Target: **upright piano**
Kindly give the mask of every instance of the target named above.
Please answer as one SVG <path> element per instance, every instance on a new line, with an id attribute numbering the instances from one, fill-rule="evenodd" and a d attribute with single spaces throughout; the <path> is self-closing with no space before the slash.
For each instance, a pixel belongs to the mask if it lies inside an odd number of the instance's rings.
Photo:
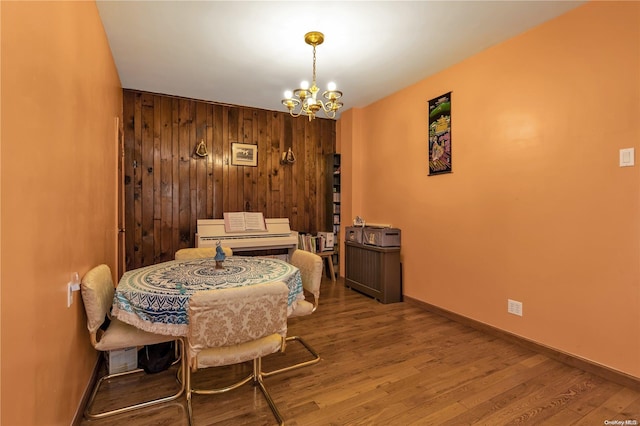
<path id="1" fill-rule="evenodd" d="M 232 248 L 234 252 L 265 250 L 280 249 L 286 249 L 289 257 L 298 246 L 298 235 L 297 231 L 291 231 L 288 218 L 265 218 L 266 226 L 266 231 L 258 231 L 226 232 L 224 219 L 197 219 L 196 247 L 215 247 L 217 241 L 220 241 L 221 245 Z"/>

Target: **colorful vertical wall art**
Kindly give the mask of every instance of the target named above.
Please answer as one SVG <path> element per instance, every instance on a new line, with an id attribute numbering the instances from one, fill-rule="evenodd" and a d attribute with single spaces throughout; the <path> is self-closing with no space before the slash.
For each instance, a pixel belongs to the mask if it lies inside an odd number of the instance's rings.
<path id="1" fill-rule="evenodd" d="M 451 153 L 451 91 L 429 101 L 429 137 L 428 141 L 429 155 L 429 175 L 448 173 L 452 172 Z"/>

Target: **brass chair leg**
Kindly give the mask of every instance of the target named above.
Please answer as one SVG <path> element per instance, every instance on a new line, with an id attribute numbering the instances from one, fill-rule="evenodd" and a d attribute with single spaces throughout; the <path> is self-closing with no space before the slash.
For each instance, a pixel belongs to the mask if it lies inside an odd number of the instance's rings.
<path id="1" fill-rule="evenodd" d="M 267 372 L 262 372 L 261 375 L 263 377 L 268 377 L 285 372 L 312 365 L 320 361 L 320 356 L 317 351 L 310 346 L 302 337 L 298 336 L 290 336 L 286 338 L 286 342 L 296 341 L 302 344 L 305 348 L 313 357 L 313 359 L 306 361 L 301 362 L 296 364 L 279 369 Z"/>
<path id="2" fill-rule="evenodd" d="M 223 393 L 237 388 L 250 381 L 253 381 L 253 386 L 258 386 L 265 398 L 271 410 L 279 425 L 284 426 L 284 420 L 275 403 L 266 388 L 262 379 L 261 364 L 261 358 L 253 359 L 253 370 L 251 374 L 238 382 L 222 388 L 210 389 L 192 389 L 191 384 L 191 369 L 186 374 L 186 394 L 189 425 L 193 426 L 193 421 L 192 398 L 193 394 L 214 394 Z"/>
<path id="3" fill-rule="evenodd" d="M 183 378 L 180 389 L 175 394 L 153 400 L 140 403 L 112 410 L 96 413 L 91 412 L 95 398 L 101 385 L 106 381 L 115 378 L 137 373 L 144 372 L 142 369 L 137 369 L 121 373 L 112 374 L 108 374 L 100 378 L 94 387 L 85 409 L 84 416 L 88 419 L 98 419 L 135 410 L 141 408 L 149 407 L 150 406 L 175 400 L 181 396 L 185 390 L 184 379 L 185 348 L 183 339 L 176 339 L 180 345 L 183 373 Z"/>
<path id="4" fill-rule="evenodd" d="M 248 376 L 233 384 L 222 388 L 210 389 L 191 389 L 191 393 L 196 394 L 203 394 L 207 395 L 224 393 L 237 388 L 247 383 L 253 379 L 253 374 L 249 374 Z"/>
<path id="5" fill-rule="evenodd" d="M 183 364 L 183 373 L 182 375 L 183 379 L 183 383 L 185 383 L 186 389 L 187 406 L 188 414 L 188 418 L 189 426 L 193 426 L 193 416 L 192 403 L 191 398 L 192 400 L 191 381 L 191 370 L 190 365 L 189 367 L 185 361 Z M 186 368 L 189 370 L 185 372 Z"/>
<path id="6" fill-rule="evenodd" d="M 258 386 L 263 394 L 274 416 L 278 422 L 279 426 L 284 426 L 284 419 L 280 413 L 275 403 L 266 388 L 262 379 L 261 364 L 261 358 L 256 358 L 258 359 L 254 359 L 254 364 L 253 368 L 254 372 L 254 385 Z"/>

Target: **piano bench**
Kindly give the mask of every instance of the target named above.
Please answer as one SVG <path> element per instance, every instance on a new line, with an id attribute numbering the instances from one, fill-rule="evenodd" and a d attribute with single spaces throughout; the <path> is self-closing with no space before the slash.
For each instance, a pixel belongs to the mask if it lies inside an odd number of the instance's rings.
<path id="1" fill-rule="evenodd" d="M 324 264 L 324 260 L 326 260 L 328 267 L 328 271 L 332 281 L 336 281 L 336 277 L 334 269 L 333 258 L 332 256 L 336 253 L 333 251 L 326 251 L 324 252 L 317 252 L 316 254 L 322 258 Z"/>

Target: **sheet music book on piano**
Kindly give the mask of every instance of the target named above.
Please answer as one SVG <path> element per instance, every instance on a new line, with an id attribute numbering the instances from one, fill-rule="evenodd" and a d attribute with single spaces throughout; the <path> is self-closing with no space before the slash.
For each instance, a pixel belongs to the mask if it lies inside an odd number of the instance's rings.
<path id="1" fill-rule="evenodd" d="M 262 231 L 266 231 L 267 229 L 265 220 L 262 212 L 223 212 L 225 232 L 239 232 Z"/>

